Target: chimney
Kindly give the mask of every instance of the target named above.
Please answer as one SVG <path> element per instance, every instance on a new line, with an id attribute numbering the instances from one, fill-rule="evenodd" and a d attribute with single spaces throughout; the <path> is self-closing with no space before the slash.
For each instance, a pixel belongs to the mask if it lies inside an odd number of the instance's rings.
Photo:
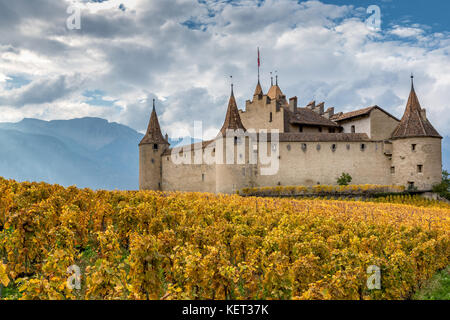
<path id="1" fill-rule="evenodd" d="M 313 111 L 317 112 L 320 116 L 321 115 L 324 113 L 324 102 L 319 103 L 315 108 L 317 109 Z"/>
<path id="2" fill-rule="evenodd" d="M 324 112 L 323 116 L 328 119 L 330 119 L 334 114 L 334 107 L 330 107 Z"/>
<path id="3" fill-rule="evenodd" d="M 315 107 L 315 101 L 312 101 L 305 107 L 311 110 L 313 110 Z"/>
<path id="4" fill-rule="evenodd" d="M 293 112 L 295 113 L 297 110 L 297 103 L 298 101 L 296 95 L 295 97 L 291 97 L 289 100 L 289 109 Z"/>

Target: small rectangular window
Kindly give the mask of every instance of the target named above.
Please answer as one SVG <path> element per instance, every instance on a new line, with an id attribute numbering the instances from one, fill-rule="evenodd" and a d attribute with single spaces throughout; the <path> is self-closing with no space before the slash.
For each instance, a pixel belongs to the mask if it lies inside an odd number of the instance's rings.
<path id="1" fill-rule="evenodd" d="M 391 174 L 394 174 L 395 172 L 395 168 L 393 165 L 390 169 Z"/>
<path id="2" fill-rule="evenodd" d="M 365 144 L 361 144 L 360 149 L 361 147 L 361 151 L 364 151 L 366 149 L 366 145 Z"/>
<path id="3" fill-rule="evenodd" d="M 416 151 L 416 144 L 412 144 L 411 146 L 411 150 L 414 151 Z"/>
<path id="4" fill-rule="evenodd" d="M 303 126 L 300 125 L 299 128 L 299 132 L 303 132 Z"/>
<path id="5" fill-rule="evenodd" d="M 417 171 L 418 173 L 422 173 L 423 171 L 423 165 L 417 165 Z"/>
<path id="6" fill-rule="evenodd" d="M 269 122 L 272 122 L 272 112 L 270 112 L 269 118 Z"/>
<path id="7" fill-rule="evenodd" d="M 351 128 L 351 133 L 355 133 L 356 132 L 355 125 L 352 125 Z"/>
<path id="8" fill-rule="evenodd" d="M 322 127 L 319 127 L 319 132 L 322 132 Z"/>
<path id="9" fill-rule="evenodd" d="M 158 144 L 153 144 L 153 150 L 158 150 Z"/>

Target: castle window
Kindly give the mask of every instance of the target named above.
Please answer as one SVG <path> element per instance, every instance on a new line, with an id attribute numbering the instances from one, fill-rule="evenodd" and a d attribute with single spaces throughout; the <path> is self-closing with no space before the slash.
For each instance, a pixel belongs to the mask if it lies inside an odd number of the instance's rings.
<path id="1" fill-rule="evenodd" d="M 158 144 L 153 144 L 153 150 L 158 150 Z"/>
<path id="2" fill-rule="evenodd" d="M 287 150 L 290 151 L 291 149 L 291 147 L 289 143 L 287 146 Z"/>
<path id="3" fill-rule="evenodd" d="M 414 151 L 416 151 L 416 144 L 412 144 L 411 146 L 411 150 Z"/>
<path id="4" fill-rule="evenodd" d="M 331 146 L 331 150 L 334 152 L 335 152 L 337 148 L 336 144 L 332 144 Z"/>
<path id="5" fill-rule="evenodd" d="M 269 122 L 272 122 L 273 116 L 272 117 L 272 112 L 270 112 L 269 117 Z"/>
<path id="6" fill-rule="evenodd" d="M 319 132 L 322 132 L 322 127 L 319 127 Z"/>
<path id="7" fill-rule="evenodd" d="M 299 128 L 299 132 L 303 132 L 303 126 L 300 125 Z"/>
<path id="8" fill-rule="evenodd" d="M 390 169 L 391 174 L 395 174 L 395 166 L 392 166 Z"/>
<path id="9" fill-rule="evenodd" d="M 238 142 L 238 137 L 235 136 L 234 139 L 234 144 L 237 144 Z"/>
<path id="10" fill-rule="evenodd" d="M 356 132 L 355 125 L 352 125 L 351 128 L 351 133 L 355 133 Z"/>
<path id="11" fill-rule="evenodd" d="M 408 182 L 408 189 L 410 190 L 414 189 L 415 185 L 414 187 L 414 182 Z"/>
<path id="12" fill-rule="evenodd" d="M 306 151 L 307 149 L 307 144 L 303 143 L 301 147 L 303 151 Z"/>
<path id="13" fill-rule="evenodd" d="M 366 147 L 366 145 L 364 144 L 362 144 L 360 145 L 361 151 L 365 151 Z"/>
<path id="14" fill-rule="evenodd" d="M 417 171 L 418 173 L 422 173 L 423 171 L 423 165 L 417 165 Z"/>
<path id="15" fill-rule="evenodd" d="M 329 133 L 335 133 L 335 128 L 329 128 L 328 132 L 329 130 Z"/>
<path id="16" fill-rule="evenodd" d="M 202 174 L 202 181 L 206 180 L 205 179 L 205 174 Z"/>
<path id="17" fill-rule="evenodd" d="M 319 151 L 321 147 L 319 143 L 316 147 L 317 151 Z"/>

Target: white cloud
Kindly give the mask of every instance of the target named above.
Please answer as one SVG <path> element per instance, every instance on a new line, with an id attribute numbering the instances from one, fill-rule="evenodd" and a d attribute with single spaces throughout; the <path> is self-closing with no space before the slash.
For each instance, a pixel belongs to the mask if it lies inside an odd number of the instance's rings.
<path id="1" fill-rule="evenodd" d="M 317 1 L 300 2 L 281 0 L 267 0 L 258 7 L 255 1 L 242 1 L 236 6 L 220 0 L 203 3 L 193 0 L 138 0 L 125 2 L 125 12 L 118 9 L 119 1 L 112 0 L 99 3 L 83 3 L 82 30 L 65 30 L 66 9 L 69 2 L 62 3 L 58 0 L 46 0 L 32 20 L 20 19 L 12 26 L 3 26 L 0 30 L 0 80 L 11 75 L 21 75 L 33 81 L 28 85 L 7 94 L 1 91 L 0 122 L 23 117 L 35 117 L 47 120 L 83 116 L 100 116 L 110 120 L 129 125 L 140 131 L 145 130 L 151 108 L 152 98 L 158 98 L 157 107 L 163 131 L 175 136 L 181 128 L 192 127 L 193 120 L 202 120 L 210 135 L 222 125 L 229 93 L 229 75 L 233 75 L 239 108 L 244 109 L 246 99 L 250 99 L 256 83 L 256 47 L 260 46 L 262 59 L 261 76 L 263 87 L 267 92 L 269 81 L 269 72 L 277 70 L 281 87 L 288 96 L 297 95 L 303 105 L 313 99 L 322 100 L 340 112 L 376 104 L 401 117 L 409 91 L 409 73 L 414 72 L 416 76 L 416 89 L 431 121 L 442 134 L 450 135 L 450 114 L 448 110 L 450 98 L 450 41 L 447 33 L 431 34 L 420 26 L 408 26 L 398 25 L 378 33 L 366 28 L 364 10 L 347 6 L 328 5 Z M 82 95 L 84 90 L 100 90 L 105 92 L 104 100 L 115 101 L 112 107 L 89 106 Z M 60 90 L 51 90 L 53 79 L 71 79 L 79 74 L 79 81 Z M 11 2 L 0 0 L 20 16 L 24 0 Z M 27 89 L 34 87 L 41 88 L 41 99 L 26 99 Z M 199 26 L 196 30 L 189 29 L 185 24 L 186 20 Z M 33 32 L 28 32 L 36 19 L 40 20 Z M 45 90 L 49 90 L 47 102 L 42 96 Z M 57 1 L 59 6 L 50 6 Z"/>

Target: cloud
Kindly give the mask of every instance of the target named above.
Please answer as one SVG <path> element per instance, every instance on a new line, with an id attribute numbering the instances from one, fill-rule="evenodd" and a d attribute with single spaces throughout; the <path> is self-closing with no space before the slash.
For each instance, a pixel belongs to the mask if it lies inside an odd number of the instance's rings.
<path id="1" fill-rule="evenodd" d="M 350 6 L 325 4 L 319 1 L 300 2 L 279 0 L 253 1 L 135 0 L 125 2 L 126 11 L 119 9 L 121 2 L 114 0 L 101 2 L 79 1 L 82 11 L 81 30 L 67 30 L 65 23 L 69 1 L 49 0 L 32 2 L 0 0 L 0 16 L 12 23 L 0 25 L 0 78 L 23 77 L 32 82 L 8 91 L 0 80 L 0 119 L 35 117 L 47 120 L 80 116 L 97 116 L 128 125 L 142 132 L 146 128 L 153 98 L 157 98 L 157 108 L 163 131 L 175 136 L 184 128 L 191 128 L 194 120 L 203 120 L 205 130 L 212 132 L 219 129 L 225 116 L 230 84 L 229 75 L 233 76 L 239 108 L 245 108 L 245 100 L 250 99 L 256 84 L 256 47 L 260 47 L 262 60 L 261 77 L 263 88 L 267 92 L 270 80 L 269 72 L 277 70 L 281 87 L 287 97 L 297 95 L 301 106 L 313 99 L 323 101 L 340 112 L 377 104 L 398 117 L 402 115 L 409 92 L 409 76 L 412 71 L 416 76 L 416 89 L 429 118 L 442 135 L 450 134 L 448 109 L 450 98 L 450 41 L 447 33 L 431 33 L 426 26 L 398 24 L 378 32 L 368 29 L 365 23 L 365 8 Z M 101 91 L 110 103 L 98 103 L 83 96 L 84 91 Z"/>

